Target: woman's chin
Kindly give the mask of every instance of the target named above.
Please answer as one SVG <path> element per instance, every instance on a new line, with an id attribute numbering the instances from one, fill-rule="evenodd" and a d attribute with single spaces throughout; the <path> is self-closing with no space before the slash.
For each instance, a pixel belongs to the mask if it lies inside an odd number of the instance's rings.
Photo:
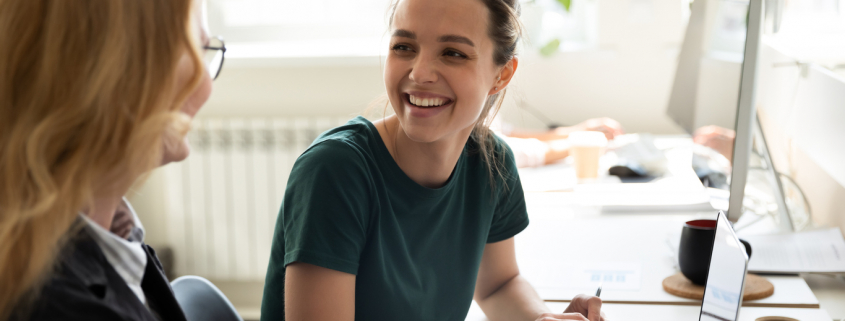
<path id="1" fill-rule="evenodd" d="M 465 140 L 472 129 L 472 126 L 456 131 L 444 127 L 439 124 L 419 124 L 412 121 L 402 127 L 406 137 L 412 141 L 418 143 L 431 143 L 444 140 L 457 139 Z"/>
<path id="2" fill-rule="evenodd" d="M 161 166 L 168 164 L 172 162 L 180 162 L 184 160 L 189 156 L 190 152 L 190 146 L 187 137 L 178 142 L 170 144 L 165 143 Z"/>
<path id="3" fill-rule="evenodd" d="M 411 128 L 403 128 L 406 137 L 412 141 L 418 143 L 430 143 L 439 140 L 440 136 L 436 128 L 420 128 L 420 126 L 408 126 Z"/>

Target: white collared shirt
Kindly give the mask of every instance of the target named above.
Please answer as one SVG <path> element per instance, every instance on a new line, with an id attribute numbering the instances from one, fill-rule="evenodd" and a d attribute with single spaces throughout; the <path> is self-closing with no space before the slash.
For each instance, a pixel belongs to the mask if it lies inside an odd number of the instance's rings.
<path id="1" fill-rule="evenodd" d="M 141 284 L 147 264 L 147 256 L 142 244 L 144 237 L 144 232 L 143 227 L 134 210 L 124 197 L 123 201 L 132 217 L 135 225 L 129 236 L 128 240 L 114 234 L 101 226 L 83 214 L 79 214 L 85 221 L 92 237 L 101 249 L 107 260 L 141 302 L 146 306 L 147 304 L 146 299 Z"/>

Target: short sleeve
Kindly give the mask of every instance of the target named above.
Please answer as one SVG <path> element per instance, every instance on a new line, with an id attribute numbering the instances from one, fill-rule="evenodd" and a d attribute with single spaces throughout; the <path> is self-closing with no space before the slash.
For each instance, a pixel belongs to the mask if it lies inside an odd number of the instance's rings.
<path id="1" fill-rule="evenodd" d="M 357 275 L 359 257 L 365 243 L 369 212 L 369 178 L 363 156 L 351 146 L 341 141 L 327 140 L 310 147 L 296 162 L 289 178 L 279 218 L 283 223 L 276 227 L 283 229 L 284 240 L 274 240 L 274 245 L 284 242 L 284 266 L 298 261 Z"/>
<path id="2" fill-rule="evenodd" d="M 262 320 L 284 319 L 284 296 L 285 270 L 287 265 L 294 262 L 302 262 L 352 274 L 357 274 L 360 256 L 366 240 L 368 222 L 371 179 L 367 172 L 363 155 L 346 142 L 335 140 L 324 140 L 313 145 L 298 158 L 291 171 L 276 226 L 266 278 L 262 306 Z"/>
<path id="3" fill-rule="evenodd" d="M 500 138 L 499 141 L 504 149 L 504 184 L 498 187 L 499 193 L 499 197 L 486 243 L 493 243 L 509 239 L 519 233 L 527 227 L 529 223 L 523 190 L 512 151 Z"/>

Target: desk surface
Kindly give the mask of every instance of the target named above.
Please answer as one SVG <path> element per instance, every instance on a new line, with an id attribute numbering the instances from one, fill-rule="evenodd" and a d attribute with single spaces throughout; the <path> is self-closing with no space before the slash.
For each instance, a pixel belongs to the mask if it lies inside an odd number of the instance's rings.
<path id="1" fill-rule="evenodd" d="M 818 299 L 822 308 L 826 309 L 831 316 L 838 320 L 845 320 L 845 279 L 836 279 L 829 276 L 821 275 L 808 275 L 803 277 L 811 289 Z"/>
<path id="2" fill-rule="evenodd" d="M 648 321 L 659 320 L 690 321 L 699 320 L 700 306 L 645 305 L 639 304 L 604 304 L 602 309 L 609 320 L 630 321 Z M 828 321 L 832 320 L 826 311 L 822 309 L 771 308 L 755 307 L 743 307 L 740 312 L 739 321 L 754 321 L 758 318 L 768 316 L 775 316 L 790 317 L 802 321 Z M 484 321 L 488 320 L 478 305 L 474 301 L 466 318 L 467 321 Z M 548 307 L 554 311 L 563 311 L 568 304 L 563 303 L 547 303 Z"/>
<path id="3" fill-rule="evenodd" d="M 582 193 L 578 189 L 572 168 L 565 163 L 520 171 L 532 224 L 526 231 L 517 236 L 517 254 L 522 272 L 537 288 L 540 295 L 549 300 L 567 300 L 577 293 L 593 293 L 594 288 L 566 286 L 566 280 L 559 271 L 567 266 L 588 265 L 605 262 L 633 262 L 639 265 L 642 272 L 640 286 L 636 291 L 616 291 L 605 288 L 602 298 L 625 302 L 691 304 L 689 300 L 672 297 L 664 292 L 659 282 L 676 271 L 674 254 L 667 244 L 669 239 L 680 235 L 680 223 L 693 218 L 713 218 L 715 212 L 673 212 L 667 211 L 632 213 L 602 213 L 601 202 L 614 201 Z M 746 306 L 758 305 L 789 306 L 822 306 L 835 318 L 845 320 L 845 280 L 816 275 L 804 275 L 802 280 L 796 277 L 768 277 L 775 286 L 775 295 L 767 299 L 746 302 Z M 671 180 L 657 180 L 653 183 L 672 184 L 686 188 L 697 181 L 689 165 L 691 158 L 691 138 L 655 137 L 655 143 L 659 149 L 666 150 Z M 756 223 L 742 232 L 754 232 L 764 224 Z"/>
<path id="4" fill-rule="evenodd" d="M 572 193 L 527 193 L 526 198 L 531 223 L 527 229 L 516 237 L 517 259 L 522 275 L 535 287 L 542 298 L 547 301 L 567 301 L 577 294 L 594 292 L 598 282 L 583 279 L 595 271 L 627 270 L 628 278 L 626 283 L 604 282 L 602 297 L 605 301 L 615 303 L 653 303 L 698 306 L 699 301 L 682 298 L 666 293 L 662 288 L 662 279 L 677 273 L 675 251 L 672 245 L 680 236 L 681 226 L 685 221 L 698 218 L 715 218 L 715 213 L 707 212 L 702 213 L 624 214 L 603 214 L 594 208 L 566 206 Z M 799 277 L 767 277 L 775 286 L 775 294 L 768 298 L 744 302 L 746 306 L 819 308 L 819 302 L 803 279 Z"/>

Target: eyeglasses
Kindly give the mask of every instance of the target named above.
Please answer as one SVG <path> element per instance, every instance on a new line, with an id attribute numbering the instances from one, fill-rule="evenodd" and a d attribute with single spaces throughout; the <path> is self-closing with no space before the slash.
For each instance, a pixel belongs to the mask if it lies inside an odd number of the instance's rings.
<path id="1" fill-rule="evenodd" d="M 220 37 L 212 37 L 207 45 L 203 46 L 204 52 L 203 59 L 209 73 L 213 80 L 218 77 L 223 65 L 226 49 L 225 44 Z"/>

